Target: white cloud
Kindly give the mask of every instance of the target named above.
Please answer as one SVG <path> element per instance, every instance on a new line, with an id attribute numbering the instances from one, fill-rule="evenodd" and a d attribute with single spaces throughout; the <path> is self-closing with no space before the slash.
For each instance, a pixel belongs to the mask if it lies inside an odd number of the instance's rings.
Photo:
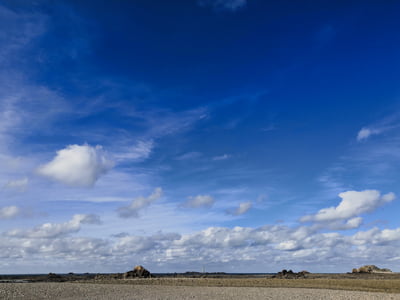
<path id="1" fill-rule="evenodd" d="M 31 230 L 5 233 L 0 241 L 0 256 L 3 264 L 21 265 L 26 266 L 38 261 L 48 260 L 51 266 L 57 266 L 59 271 L 70 271 L 74 262 L 81 262 L 80 268 L 75 268 L 74 271 L 109 272 L 121 272 L 134 262 L 143 264 L 153 272 L 184 271 L 206 265 L 209 271 L 228 270 L 235 272 L 272 272 L 280 270 L 286 266 L 298 269 L 306 269 L 312 272 L 345 272 L 354 267 L 369 263 L 373 257 L 373 263 L 385 267 L 388 261 L 391 261 L 390 269 L 400 268 L 400 262 L 396 261 L 400 239 L 400 228 L 381 230 L 377 228 L 347 236 L 336 233 L 320 233 L 311 227 L 290 227 L 282 225 L 268 225 L 256 228 L 246 227 L 210 227 L 203 230 L 183 235 L 159 232 L 155 234 L 144 236 L 124 234 L 116 235 L 108 239 L 83 238 L 72 237 L 68 235 L 77 232 L 83 222 L 96 223 L 94 219 L 80 215 L 72 218 L 69 222 L 58 224 L 45 224 Z M 86 268 L 90 265 L 90 271 Z"/>
<path id="2" fill-rule="evenodd" d="M 247 2 L 247 0 L 199 0 L 198 3 L 202 6 L 211 6 L 218 10 L 224 10 L 235 11 L 246 6 Z"/>
<path id="3" fill-rule="evenodd" d="M 50 162 L 38 168 L 39 174 L 68 185 L 73 186 L 88 187 L 93 186 L 100 176 L 104 174 L 113 167 L 113 162 L 107 159 L 103 151 L 101 146 L 92 147 L 86 144 L 84 145 L 70 145 L 64 149 L 57 151 L 56 157 Z"/>
<path id="4" fill-rule="evenodd" d="M 276 249 L 281 250 L 290 251 L 297 250 L 299 249 L 299 245 L 297 241 L 293 240 L 287 240 L 289 241 L 284 241 L 280 243 L 276 246 Z"/>
<path id="5" fill-rule="evenodd" d="M 25 190 L 28 184 L 28 180 L 29 181 L 27 177 L 23 177 L 25 178 L 15 180 L 11 180 L 7 182 L 4 186 L 6 188 L 10 189 L 14 189 L 18 190 L 23 191 Z"/>
<path id="6" fill-rule="evenodd" d="M 139 215 L 139 211 L 146 207 L 147 207 L 157 200 L 162 196 L 162 189 L 161 187 L 157 187 L 149 197 L 145 197 L 141 196 L 134 199 L 129 206 L 120 207 L 118 210 L 118 213 L 120 217 L 125 218 L 133 217 L 137 218 Z"/>
<path id="7" fill-rule="evenodd" d="M 378 207 L 395 199 L 395 196 L 392 192 L 381 196 L 380 192 L 376 190 L 365 190 L 363 191 L 349 191 L 341 193 L 338 196 L 343 199 L 337 207 L 331 207 L 322 209 L 314 215 L 305 216 L 301 218 L 302 222 L 314 221 L 319 222 L 330 222 L 339 220 L 343 220 L 354 217 L 367 212 L 371 212 Z M 354 220 L 353 225 L 359 222 Z"/>
<path id="8" fill-rule="evenodd" d="M 78 232 L 81 228 L 81 224 L 101 224 L 100 218 L 96 215 L 77 214 L 73 216 L 73 217 L 70 221 L 62 223 L 46 223 L 29 230 L 14 229 L 7 232 L 6 231 L 6 235 L 10 237 L 29 238 L 53 238 L 68 235 L 66 234 L 74 233 Z"/>
<path id="9" fill-rule="evenodd" d="M 230 214 L 237 216 L 245 214 L 252 206 L 252 202 L 250 201 L 248 202 L 244 202 L 239 204 L 239 205 L 236 209 L 232 210 L 231 210 L 226 211 Z"/>
<path id="10" fill-rule="evenodd" d="M 198 208 L 203 207 L 208 208 L 212 207 L 215 202 L 214 198 L 208 195 L 198 195 L 194 197 L 189 197 L 189 199 L 182 205 L 183 207 L 192 208 Z"/>
<path id="11" fill-rule="evenodd" d="M 21 209 L 16 206 L 10 206 L 6 207 L 0 208 L 0 219 L 10 219 L 15 217 L 21 214 Z"/>
<path id="12" fill-rule="evenodd" d="M 385 243 L 393 241 L 400 241 L 400 228 L 396 228 L 398 229 L 383 229 L 379 235 L 378 238 L 379 241 Z"/>
<path id="13" fill-rule="evenodd" d="M 358 132 L 357 137 L 357 141 L 360 141 L 368 139 L 371 135 L 376 135 L 381 133 L 382 131 L 383 130 L 367 128 L 363 128 Z"/>
<path id="14" fill-rule="evenodd" d="M 366 245 L 370 244 L 375 245 L 386 245 L 390 243 L 396 243 L 400 242 L 400 228 L 394 229 L 385 229 L 381 230 L 375 227 L 367 231 L 362 231 L 358 232 L 351 237 L 351 242 L 356 245 Z"/>

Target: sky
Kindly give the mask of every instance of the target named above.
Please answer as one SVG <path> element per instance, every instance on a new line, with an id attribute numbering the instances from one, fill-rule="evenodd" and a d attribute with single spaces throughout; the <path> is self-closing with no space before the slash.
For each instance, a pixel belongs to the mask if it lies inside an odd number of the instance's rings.
<path id="1" fill-rule="evenodd" d="M 320 272 L 347 272 L 366 264 L 373 264 L 400 272 L 400 183 L 400 34 L 399 4 L 395 1 L 286 1 L 242 0 L 104 1 L 7 1 L 0 0 L 0 273 L 125 272 L 140 264 L 152 272 L 218 271 L 271 273 L 286 269 Z"/>

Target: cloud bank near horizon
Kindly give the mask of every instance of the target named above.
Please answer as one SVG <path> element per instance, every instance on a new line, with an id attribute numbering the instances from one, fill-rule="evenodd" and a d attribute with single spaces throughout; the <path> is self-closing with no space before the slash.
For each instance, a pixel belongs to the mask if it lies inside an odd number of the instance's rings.
<path id="1" fill-rule="evenodd" d="M 0 244 L 3 259 L 8 261 L 17 254 L 16 264 L 25 264 L 40 257 L 47 258 L 57 255 L 61 260 L 72 259 L 82 264 L 79 270 L 83 271 L 82 266 L 93 265 L 99 271 L 123 269 L 132 259 L 156 270 L 183 271 L 189 266 L 208 265 L 208 269 L 228 268 L 232 264 L 238 263 L 243 272 L 257 271 L 262 272 L 271 272 L 288 265 L 306 268 L 314 272 L 322 271 L 340 255 L 342 262 L 347 261 L 346 265 L 341 267 L 341 271 L 347 271 L 346 266 L 355 266 L 368 263 L 371 256 L 375 257 L 374 263 L 383 264 L 397 259 L 391 251 L 400 246 L 400 229 L 380 229 L 376 227 L 366 230 L 360 230 L 348 235 L 337 232 L 358 227 L 350 226 L 346 228 L 332 228 L 333 232 L 323 232 L 319 226 L 298 224 L 294 226 L 280 225 L 266 225 L 259 227 L 209 227 L 199 231 L 186 234 L 162 231 L 149 235 L 116 234 L 109 237 L 95 238 L 76 236 L 82 230 L 82 226 L 95 225 L 100 229 L 105 225 L 98 215 L 76 214 L 68 221 L 61 223 L 46 223 L 30 229 L 14 229 L 3 232 L 4 238 Z M 371 212 L 380 206 L 392 202 L 395 197 L 392 192 L 383 195 L 376 190 L 342 192 L 339 196 L 343 199 L 338 206 L 319 211 L 314 215 L 302 217 L 301 222 L 323 222 L 355 218 L 365 212 Z M 141 218 L 138 212 L 160 198 L 162 194 L 162 188 L 156 188 L 151 195 L 134 199 L 130 205 L 119 211 L 122 217 L 130 217 Z M 19 209 L 2 209 L 9 217 Z M 98 259 L 110 261 L 101 267 L 93 261 Z M 249 207 L 248 202 L 236 209 L 243 213 Z"/>

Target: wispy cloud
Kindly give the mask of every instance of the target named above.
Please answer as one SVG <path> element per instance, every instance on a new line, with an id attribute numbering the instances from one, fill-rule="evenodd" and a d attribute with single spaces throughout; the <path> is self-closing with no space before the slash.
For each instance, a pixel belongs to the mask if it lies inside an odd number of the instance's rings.
<path id="1" fill-rule="evenodd" d="M 192 152 L 188 152 L 178 156 L 178 157 L 174 158 L 177 160 L 190 160 L 198 158 L 202 156 L 202 154 L 201 152 L 193 151 Z"/>
<path id="2" fill-rule="evenodd" d="M 277 130 L 277 127 L 273 124 L 270 125 L 262 128 L 261 127 L 261 131 L 268 132 L 272 131 Z"/>
<path id="3" fill-rule="evenodd" d="M 50 89 L 44 86 L 33 84 L 31 79 L 25 75 L 29 68 L 30 63 L 36 59 L 32 46 L 47 33 L 49 17 L 35 10 L 12 10 L 4 6 L 0 5 L 0 25 L 2 29 L 0 35 L 0 128 L 0 153 L 14 156 L 19 143 L 18 140 L 37 131 L 46 132 L 51 117 L 64 110 L 65 106 L 58 95 Z M 29 56 L 29 60 L 25 59 Z"/>
<path id="4" fill-rule="evenodd" d="M 18 52 L 24 51 L 27 44 L 28 44 L 43 34 L 46 30 L 46 24 L 47 18 L 45 15 L 38 13 L 30 12 L 17 13 L 1 5 L 0 6 L 0 25 L 2 29 L 0 33 L 0 64 L 4 64 L 8 65 L 16 61 L 13 60 L 21 53 Z"/>
<path id="5" fill-rule="evenodd" d="M 246 6 L 247 2 L 247 0 L 198 0 L 199 5 L 204 6 L 212 6 L 214 9 L 219 10 L 235 11 L 242 8 Z"/>
<path id="6" fill-rule="evenodd" d="M 124 218 L 128 218 L 132 217 L 136 218 L 139 217 L 139 211 L 146 207 L 150 206 L 150 205 L 161 197 L 163 192 L 162 193 L 162 188 L 159 187 L 154 190 L 152 194 L 147 197 L 145 197 L 141 196 L 136 198 L 132 201 L 130 205 L 118 208 L 118 213 L 120 217 Z"/>
<path id="7" fill-rule="evenodd" d="M 184 132 L 191 129 L 196 122 L 203 120 L 207 118 L 207 110 L 201 106 L 200 108 L 192 109 L 180 112 L 173 112 L 166 110 L 151 110 L 146 112 L 134 113 L 145 120 L 144 121 L 148 130 L 146 134 L 150 138 L 157 138 L 180 133 Z"/>
<path id="8" fill-rule="evenodd" d="M 113 156 L 118 162 L 131 161 L 135 162 L 144 160 L 148 158 L 150 156 L 154 146 L 154 141 L 152 140 L 139 140 L 135 145 L 126 147 L 122 147 L 121 149 L 118 149 L 119 152 L 114 153 Z"/>
<path id="9" fill-rule="evenodd" d="M 25 191 L 25 190 L 27 186 L 29 181 L 27 177 L 24 177 L 24 178 L 13 180 L 9 180 L 4 186 L 4 188 L 8 189 L 12 189 L 21 191 Z"/>
<path id="10" fill-rule="evenodd" d="M 361 128 L 357 134 L 357 141 L 364 141 L 375 135 L 379 135 L 397 128 L 400 128 L 400 118 L 399 114 L 393 114 L 374 124 Z"/>
<path id="11" fill-rule="evenodd" d="M 363 128 L 358 132 L 357 137 L 357 141 L 362 141 L 367 139 L 371 136 L 380 134 L 386 130 L 388 129 L 382 128 Z"/>
<path id="12" fill-rule="evenodd" d="M 0 96 L 2 100 L 0 103 L 0 140 L 2 143 L 0 150 L 4 153 L 11 152 L 18 143 L 20 139 L 38 132 L 45 134 L 52 130 L 48 127 L 55 119 L 59 115 L 66 112 L 68 105 L 64 102 L 62 98 L 52 91 L 44 87 L 29 84 L 24 78 L 19 75 L 8 75 L 0 71 L 0 77 L 1 81 L 0 86 Z"/>
<path id="13" fill-rule="evenodd" d="M 225 154 L 218 156 L 214 156 L 212 159 L 215 161 L 227 160 L 227 159 L 231 158 L 231 155 L 227 154 Z"/>

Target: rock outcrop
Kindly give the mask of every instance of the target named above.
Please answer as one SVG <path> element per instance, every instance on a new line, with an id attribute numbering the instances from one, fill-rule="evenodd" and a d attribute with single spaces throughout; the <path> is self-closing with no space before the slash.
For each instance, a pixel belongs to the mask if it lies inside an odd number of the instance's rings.
<path id="1" fill-rule="evenodd" d="M 274 275 L 273 278 L 278 278 L 291 279 L 304 278 L 308 277 L 305 275 L 310 274 L 310 272 L 303 270 L 305 271 L 297 272 L 298 273 L 291 271 L 293 270 L 287 270 L 285 269 L 280 272 L 277 273 L 277 275 Z"/>
<path id="2" fill-rule="evenodd" d="M 140 266 L 135 266 L 135 268 L 131 271 L 124 273 L 123 277 L 124 279 L 133 278 L 146 278 L 151 277 L 151 273 L 146 269 L 142 266 L 138 265 Z"/>
<path id="3" fill-rule="evenodd" d="M 358 268 L 354 268 L 352 271 L 352 273 L 392 273 L 392 271 L 390 269 L 384 268 L 381 269 L 374 265 L 366 265 L 356 269 Z"/>

